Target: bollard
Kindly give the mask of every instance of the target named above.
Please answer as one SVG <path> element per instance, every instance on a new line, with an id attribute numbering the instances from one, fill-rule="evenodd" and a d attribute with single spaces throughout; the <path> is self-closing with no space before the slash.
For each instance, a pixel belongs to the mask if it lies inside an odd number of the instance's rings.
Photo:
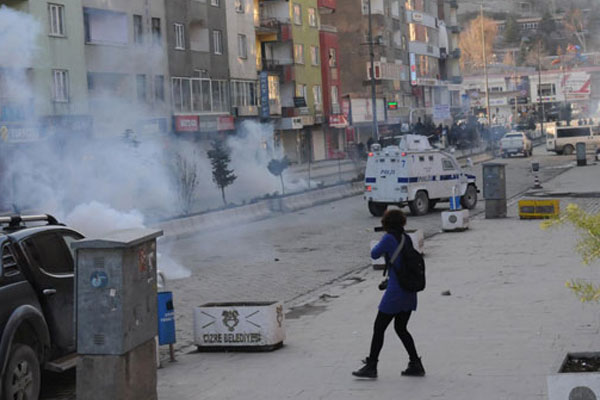
<path id="1" fill-rule="evenodd" d="M 586 145 L 587 144 L 583 142 L 579 142 L 577 143 L 576 144 L 576 150 L 577 166 L 586 166 L 587 164 Z"/>
<path id="2" fill-rule="evenodd" d="M 535 161 L 532 161 L 531 168 L 533 174 L 534 172 L 534 184 L 533 188 L 538 189 L 543 188 L 539 180 L 538 173 L 540 168 L 539 166 L 539 162 Z"/>

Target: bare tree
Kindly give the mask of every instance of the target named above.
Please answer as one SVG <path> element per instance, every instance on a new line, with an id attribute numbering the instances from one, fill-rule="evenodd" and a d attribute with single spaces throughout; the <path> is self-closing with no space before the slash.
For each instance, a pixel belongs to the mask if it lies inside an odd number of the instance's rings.
<path id="1" fill-rule="evenodd" d="M 199 182 L 198 180 L 197 163 L 193 160 L 189 159 L 180 153 L 175 154 L 175 174 L 178 197 L 181 210 L 183 214 L 189 214 L 192 210 L 193 205 L 195 198 L 195 193 Z"/>
<path id="2" fill-rule="evenodd" d="M 581 47 L 583 52 L 587 52 L 585 29 L 585 19 L 580 9 L 574 8 L 568 12 L 564 21 L 564 25 L 566 30 L 577 39 Z"/>
<path id="3" fill-rule="evenodd" d="M 459 46 L 463 53 L 461 60 L 461 66 L 464 72 L 473 72 L 483 68 L 483 51 L 482 22 L 485 35 L 485 50 L 490 60 L 493 50 L 493 45 L 496 39 L 498 29 L 496 23 L 490 18 L 480 16 L 471 20 L 466 29 L 460 34 Z"/>

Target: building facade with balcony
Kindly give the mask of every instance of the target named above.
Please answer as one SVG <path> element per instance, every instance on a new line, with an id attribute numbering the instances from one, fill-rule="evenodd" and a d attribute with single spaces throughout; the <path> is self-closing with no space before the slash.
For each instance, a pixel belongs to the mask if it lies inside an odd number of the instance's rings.
<path id="1" fill-rule="evenodd" d="M 346 129 L 348 126 L 348 121 L 342 112 L 341 103 L 340 50 L 337 29 L 331 25 L 321 24 L 320 33 L 321 68 L 323 93 L 323 109 L 324 121 L 323 125 L 325 144 L 325 158 L 330 159 L 341 157 L 346 148 Z M 322 16 L 330 15 L 336 11 L 336 0 L 318 0 L 319 12 Z"/>
<path id="2" fill-rule="evenodd" d="M 458 47 L 458 35 L 460 31 L 456 15 L 458 3 L 454 1 L 436 0 L 406 0 L 405 4 L 407 21 L 409 25 L 409 54 L 411 74 L 410 78 L 415 96 L 415 115 L 421 118 L 430 119 L 435 123 L 450 123 L 452 119 L 451 111 L 460 107 L 460 85 L 461 81 L 459 65 L 460 51 Z"/>
<path id="3" fill-rule="evenodd" d="M 268 82 L 269 100 L 274 99 L 271 89 L 278 86 L 281 109 L 281 117 L 275 125 L 276 131 L 275 141 L 280 144 L 291 161 L 301 163 L 319 160 L 325 158 L 325 140 L 322 127 L 323 119 L 323 102 L 321 72 L 321 57 L 319 37 L 320 21 L 317 0 L 263 0 L 258 2 L 259 22 L 260 26 L 257 30 L 257 38 L 260 48 L 257 52 L 257 64 L 261 72 L 261 83 Z"/>
<path id="4" fill-rule="evenodd" d="M 168 66 L 170 79 L 168 92 L 172 103 L 173 129 L 177 134 L 185 135 L 195 139 L 209 139 L 235 129 L 234 120 L 231 114 L 231 99 L 229 45 L 227 30 L 227 7 L 233 7 L 233 0 L 171 0 L 166 3 L 166 27 Z"/>
<path id="5" fill-rule="evenodd" d="M 111 2 L 104 0 L 83 0 L 83 8 L 85 51 L 90 108 L 94 117 L 94 130 L 97 135 L 107 136 L 121 135 L 125 132 L 131 130 L 137 135 L 158 135 L 168 131 L 170 111 L 167 80 L 169 75 L 167 58 L 165 2 L 160 0 L 135 0 L 124 2 Z"/>
<path id="6" fill-rule="evenodd" d="M 11 1 L 0 1 L 0 6 L 8 6 L 7 13 L 20 12 L 21 16 L 14 14 L 5 17 L 9 25 L 2 27 L 13 32 L 27 32 L 14 40 L 22 40 L 22 43 L 13 43 L 19 52 L 11 55 L 11 47 L 5 48 L 0 42 L 0 48 L 4 48 L 3 56 L 0 60 L 0 144 L 8 145 L 36 141 L 42 138 L 55 136 L 64 137 L 87 135 L 91 133 L 91 119 L 89 115 L 83 35 L 84 29 L 81 0 L 34 1 L 15 0 Z M 36 37 L 27 38 L 27 34 L 37 31 Z M 18 25 L 10 27 L 12 22 Z"/>
<path id="7" fill-rule="evenodd" d="M 229 61 L 231 102 L 232 112 L 237 124 L 248 119 L 259 119 L 260 93 L 256 61 L 257 57 L 256 24 L 258 17 L 256 0 L 234 0 L 226 2 L 227 34 Z"/>
<path id="8" fill-rule="evenodd" d="M 408 79 L 408 34 L 403 0 L 371 0 L 372 37 L 374 44 L 374 76 L 376 83 L 376 109 L 379 134 L 389 134 L 398 129 L 398 124 L 408 119 L 413 102 L 413 95 Z M 322 23 L 337 28 L 339 45 L 339 74 L 341 81 L 340 103 L 342 112 L 349 124 L 347 135 L 348 142 L 363 143 L 375 135 L 372 128 L 373 115 L 372 110 L 371 79 L 368 27 L 369 23 L 368 0 L 346 0 L 331 14 L 322 16 Z"/>

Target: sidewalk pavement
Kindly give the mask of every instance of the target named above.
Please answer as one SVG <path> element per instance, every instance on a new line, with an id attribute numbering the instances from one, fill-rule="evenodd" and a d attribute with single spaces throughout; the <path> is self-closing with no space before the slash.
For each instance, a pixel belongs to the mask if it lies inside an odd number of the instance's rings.
<path id="1" fill-rule="evenodd" d="M 563 197 L 567 196 L 588 197 L 594 197 L 600 195 L 600 163 L 591 160 L 588 154 L 588 165 L 580 167 L 573 167 L 549 182 L 544 183 L 543 188 L 537 192 L 547 196 L 553 195 Z M 535 191 L 531 193 L 537 193 Z"/>
<path id="2" fill-rule="evenodd" d="M 287 338 L 282 349 L 268 353 L 192 353 L 179 356 L 179 361 L 159 370 L 159 399 L 210 399 L 278 400 L 282 399 L 329 400 L 364 399 L 450 399 L 522 400 L 547 398 L 546 376 L 556 372 L 557 365 L 569 351 L 600 351 L 600 304 L 581 304 L 565 286 L 565 281 L 578 277 L 600 282 L 600 266 L 583 267 L 575 249 L 577 237 L 571 228 L 564 227 L 543 231 L 538 220 L 518 220 L 516 206 L 511 204 L 508 218 L 499 220 L 473 219 L 469 230 L 461 233 L 444 233 L 427 240 L 425 246 L 428 286 L 419 296 L 419 307 L 408 323 L 428 374 L 423 378 L 400 377 L 400 371 L 406 367 L 407 357 L 391 326 L 388 330 L 379 366 L 379 378 L 375 381 L 356 380 L 351 375 L 368 352 L 372 328 L 381 294 L 377 289 L 382 272 L 364 269 L 305 306 L 288 313 L 286 322 Z M 577 182 L 588 182 L 597 189 L 598 166 L 571 169 L 547 187 L 559 186 L 573 191 L 588 186 Z M 447 290 L 452 293 L 449 297 L 440 294 Z"/>

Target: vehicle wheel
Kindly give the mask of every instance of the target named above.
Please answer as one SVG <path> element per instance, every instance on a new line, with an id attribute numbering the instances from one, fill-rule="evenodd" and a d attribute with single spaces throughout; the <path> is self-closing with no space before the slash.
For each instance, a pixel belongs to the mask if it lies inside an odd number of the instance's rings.
<path id="1" fill-rule="evenodd" d="M 431 200 L 430 198 L 429 203 L 429 210 L 433 210 L 437 204 L 438 202 L 438 200 L 437 199 Z"/>
<path id="2" fill-rule="evenodd" d="M 571 145 L 566 145 L 563 149 L 563 154 L 569 156 L 567 155 L 572 155 L 574 152 L 574 147 Z"/>
<path id="3" fill-rule="evenodd" d="M 37 400 L 39 396 L 41 379 L 40 363 L 35 352 L 30 346 L 16 343 L 13 347 L 6 369 L 2 384 L 4 399 L 10 399 Z"/>
<path id="4" fill-rule="evenodd" d="M 427 214 L 429 210 L 429 201 L 427 193 L 422 190 L 417 192 L 413 201 L 409 202 L 409 207 L 412 214 L 418 216 Z"/>
<path id="5" fill-rule="evenodd" d="M 368 206 L 370 212 L 373 216 L 378 217 L 382 217 L 385 212 L 387 208 L 387 204 L 378 203 L 369 201 Z"/>
<path id="6" fill-rule="evenodd" d="M 460 201 L 462 206 L 467 209 L 474 209 L 477 203 L 477 191 L 475 186 L 473 185 L 468 185 L 465 194 L 462 196 Z"/>

